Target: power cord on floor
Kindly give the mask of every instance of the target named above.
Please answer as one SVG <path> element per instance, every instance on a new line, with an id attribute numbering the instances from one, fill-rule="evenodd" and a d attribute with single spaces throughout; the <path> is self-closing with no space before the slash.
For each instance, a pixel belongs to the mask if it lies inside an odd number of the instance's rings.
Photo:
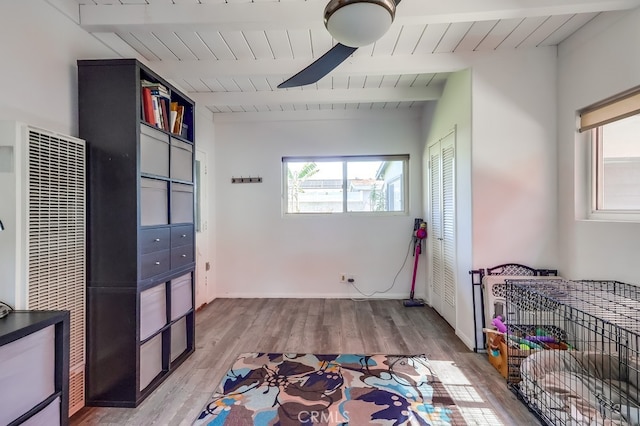
<path id="1" fill-rule="evenodd" d="M 377 294 L 383 294 L 388 292 L 394 288 L 396 281 L 399 275 L 404 268 L 409 257 L 409 253 L 411 252 L 411 246 L 414 239 L 413 234 L 409 241 L 406 254 L 403 262 L 401 266 L 395 275 L 393 279 L 392 283 L 390 287 L 382 291 L 374 291 L 373 293 L 369 294 L 364 293 L 358 288 L 354 282 L 350 283 L 357 292 L 366 297 L 366 299 L 356 298 L 351 298 L 352 301 L 364 301 L 368 300 L 373 296 Z M 376 300 L 394 300 L 396 299 L 384 298 L 376 298 Z"/>

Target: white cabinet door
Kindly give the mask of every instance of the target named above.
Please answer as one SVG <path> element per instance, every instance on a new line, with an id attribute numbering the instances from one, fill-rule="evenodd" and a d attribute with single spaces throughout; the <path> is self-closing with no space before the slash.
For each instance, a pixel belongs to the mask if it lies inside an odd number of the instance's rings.
<path id="1" fill-rule="evenodd" d="M 432 305 L 454 328 L 456 324 L 456 292 L 457 282 L 456 278 L 455 199 L 455 130 L 446 136 L 437 143 L 429 147 L 429 222 L 431 227 L 430 238 L 430 258 L 431 270 L 430 291 Z"/>

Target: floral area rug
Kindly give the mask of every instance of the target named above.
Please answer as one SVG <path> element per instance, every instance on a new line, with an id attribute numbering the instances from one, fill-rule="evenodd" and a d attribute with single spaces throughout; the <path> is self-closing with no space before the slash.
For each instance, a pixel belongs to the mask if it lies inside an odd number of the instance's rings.
<path id="1" fill-rule="evenodd" d="M 342 354 L 338 355 L 253 353 L 246 353 L 239 356 L 193 425 L 299 425 L 303 424 L 334 425 L 452 425 L 465 424 L 452 399 L 429 367 L 429 361 L 422 355 L 408 356 Z"/>

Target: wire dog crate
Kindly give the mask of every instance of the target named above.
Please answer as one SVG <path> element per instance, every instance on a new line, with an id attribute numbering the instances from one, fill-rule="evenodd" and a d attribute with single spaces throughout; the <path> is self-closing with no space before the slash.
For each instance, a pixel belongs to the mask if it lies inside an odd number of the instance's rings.
<path id="1" fill-rule="evenodd" d="M 504 318 L 504 308 L 505 304 L 504 299 L 506 288 L 504 281 L 509 278 L 513 278 L 531 276 L 557 276 L 559 272 L 555 269 L 537 269 L 524 265 L 516 263 L 507 263 L 484 269 L 483 268 L 469 271 L 471 277 L 473 304 L 473 311 L 475 335 L 475 342 L 474 351 L 477 352 L 485 351 L 487 347 L 487 340 L 482 330 L 490 324 L 492 319 L 498 315 Z M 480 316 L 478 319 L 478 312 Z"/>
<path id="2" fill-rule="evenodd" d="M 638 358 L 640 347 L 640 287 L 614 281 L 600 281 L 536 280 L 518 279 L 507 281 L 506 305 L 509 348 L 509 374 L 518 374 L 522 380 L 510 386 L 526 404 L 548 424 L 557 425 L 640 425 L 640 364 Z M 519 362 L 512 362 L 523 349 L 513 343 L 525 341 L 534 343 L 524 358 L 520 357 Z"/>

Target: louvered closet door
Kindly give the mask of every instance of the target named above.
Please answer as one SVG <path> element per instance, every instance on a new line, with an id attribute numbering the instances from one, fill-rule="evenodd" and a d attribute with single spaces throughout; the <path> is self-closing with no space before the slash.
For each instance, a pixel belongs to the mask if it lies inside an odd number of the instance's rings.
<path id="1" fill-rule="evenodd" d="M 431 296 L 432 306 L 439 311 L 442 303 L 444 292 L 444 280 L 442 240 L 442 222 L 441 171 L 442 173 L 441 162 L 440 145 L 439 143 L 429 148 L 430 188 L 430 218 L 429 223 L 431 227 L 429 234 L 431 262 Z"/>
<path id="2" fill-rule="evenodd" d="M 453 131 L 429 148 L 430 170 L 429 175 L 430 219 L 431 231 L 430 235 L 431 277 L 431 295 L 432 305 L 452 326 L 456 326 L 456 278 L 455 273 L 456 265 L 455 224 L 455 131 Z"/>
<path id="3" fill-rule="evenodd" d="M 456 263 L 455 226 L 455 158 L 454 135 L 452 134 L 442 142 L 442 185 L 443 229 L 442 238 L 444 269 L 444 299 L 445 305 L 443 315 L 452 325 L 455 325 L 455 307 L 456 281 L 455 277 Z"/>

